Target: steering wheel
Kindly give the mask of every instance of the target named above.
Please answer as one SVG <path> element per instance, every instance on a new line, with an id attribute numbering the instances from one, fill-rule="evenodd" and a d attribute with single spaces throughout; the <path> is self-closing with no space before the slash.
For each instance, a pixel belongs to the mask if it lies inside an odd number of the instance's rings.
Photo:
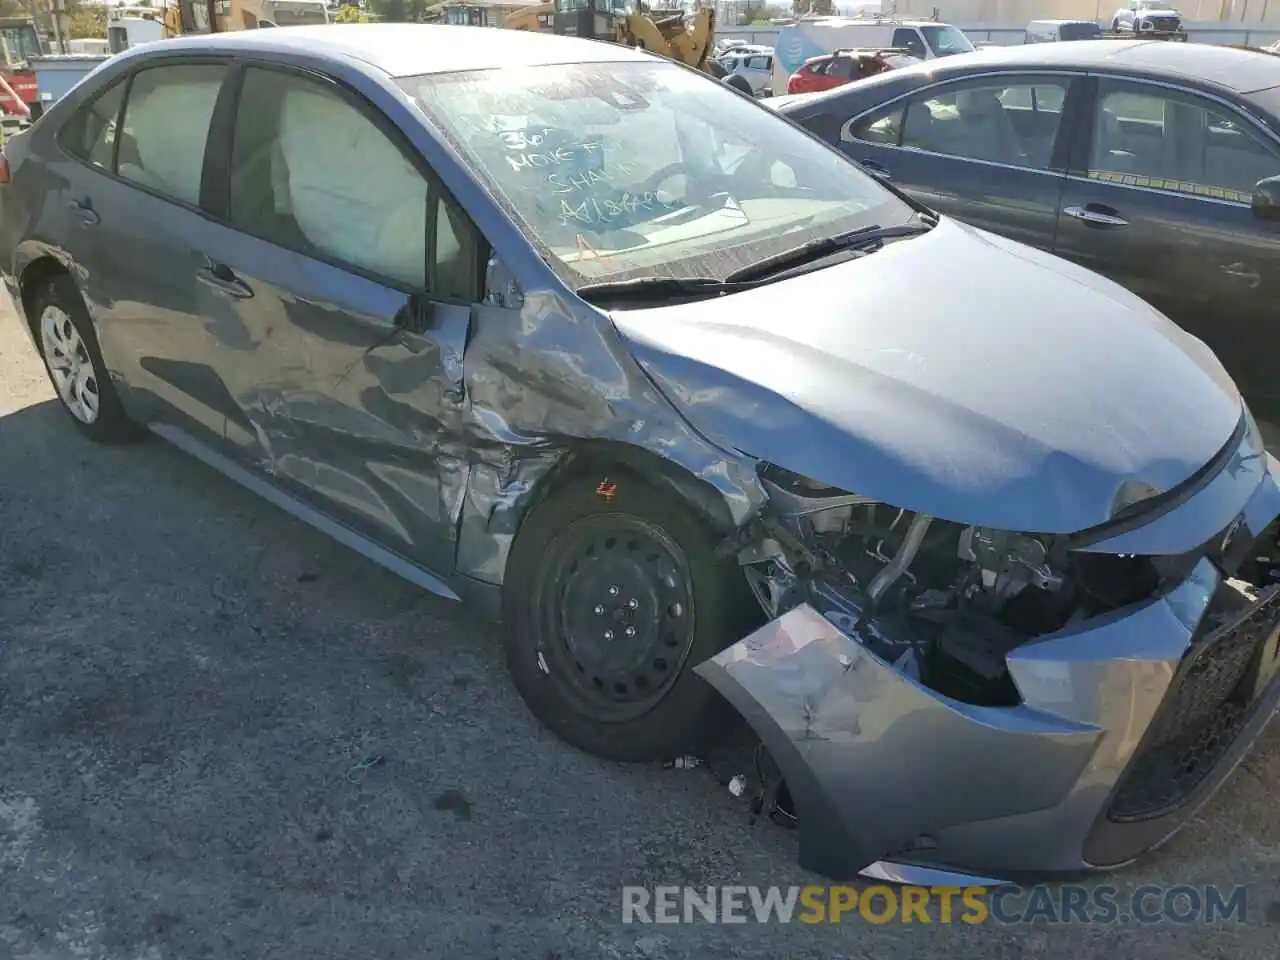
<path id="1" fill-rule="evenodd" d="M 644 181 L 639 188 L 640 194 L 651 194 L 658 195 L 660 186 L 674 177 L 682 175 L 688 177 L 692 181 L 694 180 L 683 162 L 672 162 L 662 167 Z"/>

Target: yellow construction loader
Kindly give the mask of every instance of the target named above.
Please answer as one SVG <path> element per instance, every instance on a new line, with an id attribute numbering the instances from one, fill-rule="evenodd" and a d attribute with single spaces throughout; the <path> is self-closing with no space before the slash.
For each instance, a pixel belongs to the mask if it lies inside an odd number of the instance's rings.
<path id="1" fill-rule="evenodd" d="M 702 9 L 690 14 L 679 8 L 655 8 L 641 0 L 555 0 L 518 9 L 505 18 L 504 26 L 508 28 L 586 37 L 641 48 L 720 77 L 725 72 L 709 58 L 714 39 L 714 10 Z"/>

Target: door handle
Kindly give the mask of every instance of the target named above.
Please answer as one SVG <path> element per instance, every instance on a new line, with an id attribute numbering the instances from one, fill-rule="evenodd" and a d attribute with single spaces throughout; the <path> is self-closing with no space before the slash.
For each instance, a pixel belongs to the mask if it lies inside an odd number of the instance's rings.
<path id="1" fill-rule="evenodd" d="M 1065 207 L 1062 212 L 1066 215 L 1079 220 L 1091 226 L 1114 228 L 1128 226 L 1128 221 L 1119 216 L 1115 211 L 1098 204 L 1090 204 L 1085 206 L 1074 205 Z"/>
<path id="2" fill-rule="evenodd" d="M 97 213 L 93 210 L 91 202 L 87 198 L 83 200 L 72 200 L 68 202 L 68 206 L 76 215 L 81 222 L 86 225 L 95 225 L 99 223 L 100 219 Z"/>
<path id="3" fill-rule="evenodd" d="M 253 297 L 253 291 L 251 287 L 239 278 L 235 274 L 227 265 L 209 260 L 206 266 L 196 271 L 196 276 L 199 281 L 225 295 L 240 299 Z"/>
<path id="4" fill-rule="evenodd" d="M 891 174 L 884 166 L 873 160 L 867 159 L 861 159 L 858 162 L 865 171 L 878 178 L 884 180 L 892 180 Z"/>

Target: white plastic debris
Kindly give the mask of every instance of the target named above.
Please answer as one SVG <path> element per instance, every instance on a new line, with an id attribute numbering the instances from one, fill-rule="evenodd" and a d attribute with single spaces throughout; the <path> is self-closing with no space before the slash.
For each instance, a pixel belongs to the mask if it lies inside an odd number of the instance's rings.
<path id="1" fill-rule="evenodd" d="M 736 775 L 728 782 L 728 789 L 732 796 L 739 799 L 745 793 L 747 786 L 747 778 L 743 775 Z"/>
<path id="2" fill-rule="evenodd" d="M 692 769 L 701 766 L 702 760 L 696 756 L 686 755 L 667 762 L 664 766 L 674 769 Z"/>

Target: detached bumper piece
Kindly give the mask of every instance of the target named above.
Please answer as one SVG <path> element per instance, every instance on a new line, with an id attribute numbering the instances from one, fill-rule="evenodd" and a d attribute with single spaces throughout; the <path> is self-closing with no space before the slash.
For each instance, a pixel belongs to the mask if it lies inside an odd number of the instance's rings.
<path id="1" fill-rule="evenodd" d="M 743 714 L 783 773 L 799 820 L 801 866 L 838 881 L 925 867 L 965 876 L 1006 878 L 1071 873 L 1119 865 L 1168 838 L 1230 772 L 1274 711 L 1280 692 L 1276 676 L 1280 591 L 1256 597 L 1205 558 L 1170 593 L 1038 639 L 1011 652 L 1007 661 L 1024 703 L 1011 707 L 983 707 L 952 701 L 885 662 L 807 603 L 796 607 L 695 669 Z"/>

